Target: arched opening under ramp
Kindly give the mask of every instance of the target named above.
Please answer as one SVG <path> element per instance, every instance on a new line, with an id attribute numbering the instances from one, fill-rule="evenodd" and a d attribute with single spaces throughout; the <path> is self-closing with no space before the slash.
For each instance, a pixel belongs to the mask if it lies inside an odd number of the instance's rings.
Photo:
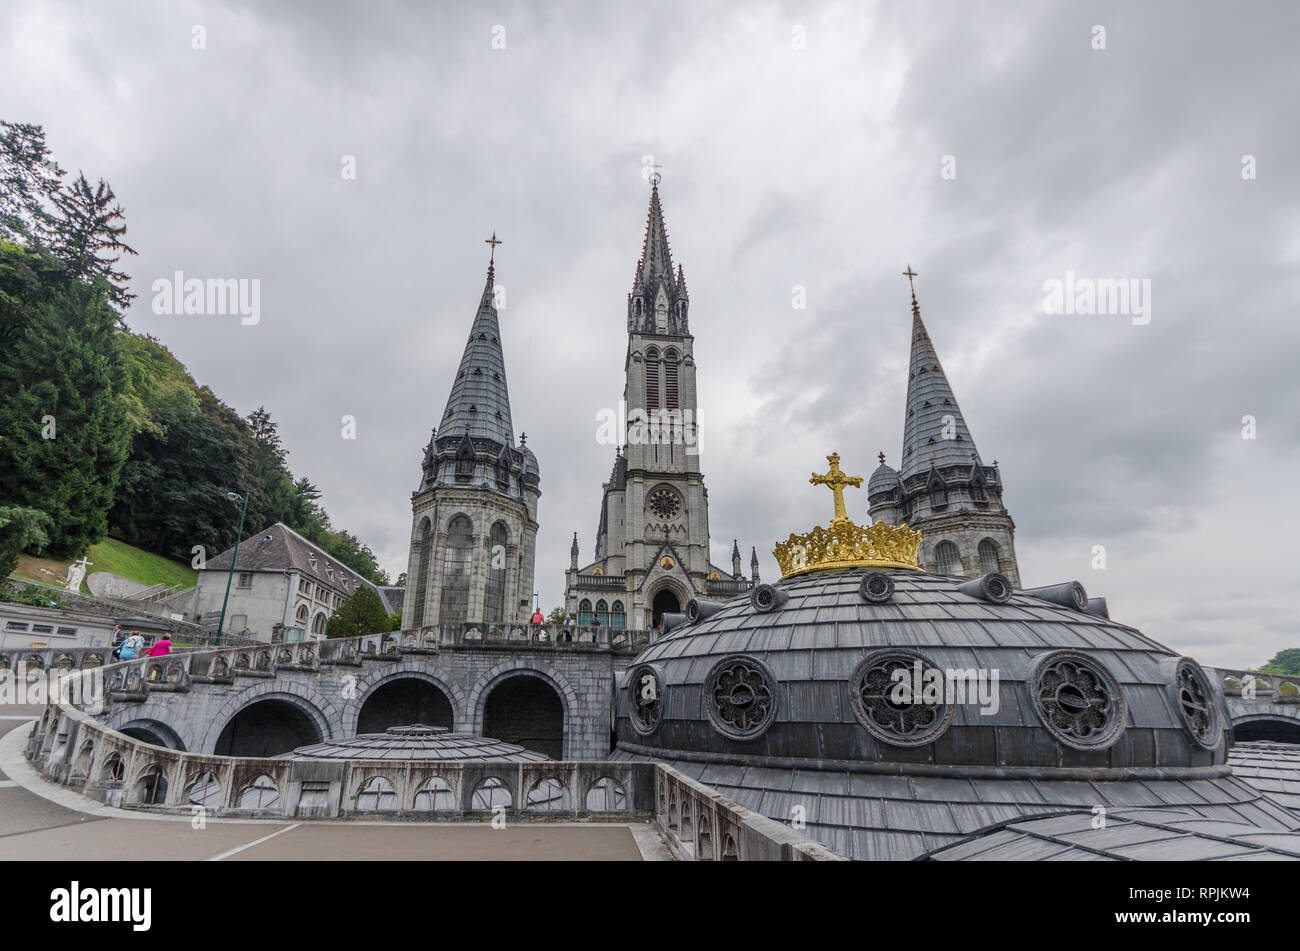
<path id="1" fill-rule="evenodd" d="M 1300 721 L 1284 718 L 1262 718 L 1233 722 L 1233 738 L 1235 743 L 1254 741 L 1269 741 L 1281 743 L 1300 744 Z"/>
<path id="2" fill-rule="evenodd" d="M 169 749 L 185 752 L 186 746 L 177 733 L 164 723 L 153 719 L 138 719 L 130 721 L 119 727 L 117 731 L 133 738 L 152 745 Z"/>
<path id="3" fill-rule="evenodd" d="M 299 747 L 319 743 L 324 740 L 319 727 L 312 717 L 300 707 L 286 700 L 272 698 L 254 701 L 237 712 L 222 729 L 213 752 L 217 755 L 261 757 L 277 756 Z"/>
<path id="4" fill-rule="evenodd" d="M 521 673 L 507 677 L 496 684 L 486 698 L 483 715 L 484 735 L 540 752 L 554 759 L 563 759 L 564 723 L 564 710 L 562 698 L 548 682 L 536 676 Z"/>
<path id="5" fill-rule="evenodd" d="M 443 691 L 429 681 L 415 677 L 401 677 L 385 682 L 373 690 L 365 700 L 358 715 L 356 734 L 381 733 L 393 726 L 403 726 L 417 723 L 444 727 L 450 730 L 454 728 L 454 716 L 451 701 Z"/>

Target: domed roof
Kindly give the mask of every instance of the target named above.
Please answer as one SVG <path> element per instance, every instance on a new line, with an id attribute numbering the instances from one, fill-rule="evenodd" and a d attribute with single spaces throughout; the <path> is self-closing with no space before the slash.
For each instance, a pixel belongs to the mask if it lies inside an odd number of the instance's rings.
<path id="1" fill-rule="evenodd" d="M 537 458 L 530 448 L 526 445 L 521 445 L 520 450 L 523 456 L 523 470 L 525 474 L 539 475 L 539 467 Z"/>
<path id="2" fill-rule="evenodd" d="M 899 473 L 882 461 L 870 478 L 867 491 L 869 496 L 881 492 L 888 491 L 900 485 Z"/>
<path id="3" fill-rule="evenodd" d="M 1276 829 L 1294 825 L 1291 813 L 1230 773 L 1226 750 L 1227 713 L 1220 689 L 1197 665 L 1132 628 L 1087 610 L 1087 597 L 1077 583 L 1019 592 L 997 574 L 970 580 L 905 569 L 845 569 L 794 576 L 719 605 L 697 602 L 687 608 L 696 621 L 677 626 L 640 654 L 619 681 L 616 758 L 663 761 L 763 815 L 785 822 L 801 807 L 810 833 L 834 850 L 855 858 L 912 858 L 1018 816 L 1094 808 L 1178 808 L 1198 816 Z"/>
<path id="4" fill-rule="evenodd" d="M 334 760 L 347 759 L 363 759 L 462 761 L 493 760 L 524 761 L 544 761 L 550 759 L 544 754 L 497 740 L 464 733 L 453 733 L 442 727 L 416 724 L 408 726 L 390 727 L 386 732 L 359 735 L 298 748 L 284 756 Z"/>
<path id="5" fill-rule="evenodd" d="M 899 569 L 865 573 L 892 583 L 892 596 L 874 602 L 862 594 L 863 570 L 848 570 L 808 575 L 758 589 L 755 599 L 738 597 L 707 618 L 673 630 L 638 656 L 631 670 L 650 664 L 661 676 L 662 722 L 647 734 L 630 728 L 619 737 L 642 747 L 800 759 L 969 766 L 1196 767 L 1225 763 L 1224 716 L 1215 706 L 1195 734 L 1179 701 L 1178 656 L 1135 629 L 1079 609 L 1004 587 L 1002 604 L 963 589 L 962 579 Z M 903 704 L 893 686 L 900 679 L 921 689 L 935 682 L 941 694 L 963 693 L 944 702 Z M 753 603 L 764 588 L 786 600 L 762 609 Z M 745 709 L 732 709 L 722 697 L 735 690 Z"/>

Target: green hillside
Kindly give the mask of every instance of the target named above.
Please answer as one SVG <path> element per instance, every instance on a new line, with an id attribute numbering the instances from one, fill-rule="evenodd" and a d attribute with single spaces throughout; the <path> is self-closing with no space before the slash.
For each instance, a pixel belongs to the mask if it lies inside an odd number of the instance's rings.
<path id="1" fill-rule="evenodd" d="M 108 538 L 90 547 L 87 557 L 91 564 L 87 573 L 106 571 L 147 585 L 162 584 L 181 588 L 194 586 L 197 581 L 197 572 L 186 565 L 146 551 L 113 538 Z M 64 576 L 71 561 L 41 558 L 22 555 L 14 575 L 53 585 Z M 82 592 L 89 593 L 83 581 Z"/>

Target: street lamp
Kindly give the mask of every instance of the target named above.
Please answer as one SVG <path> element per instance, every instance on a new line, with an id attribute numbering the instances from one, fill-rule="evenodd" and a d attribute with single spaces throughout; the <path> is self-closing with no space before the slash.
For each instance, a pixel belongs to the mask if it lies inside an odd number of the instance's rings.
<path id="1" fill-rule="evenodd" d="M 229 594 L 238 554 L 239 544 L 242 537 L 242 530 L 247 508 L 249 492 L 242 496 L 232 491 L 226 493 L 226 498 L 232 501 L 242 501 L 243 505 L 236 541 L 228 574 L 228 578 L 219 623 L 216 639 L 214 647 L 220 645 Z"/>

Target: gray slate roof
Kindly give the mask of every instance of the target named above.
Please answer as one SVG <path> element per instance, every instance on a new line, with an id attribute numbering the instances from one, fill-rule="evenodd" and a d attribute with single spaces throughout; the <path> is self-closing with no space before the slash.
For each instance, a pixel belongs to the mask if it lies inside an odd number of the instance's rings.
<path id="1" fill-rule="evenodd" d="M 778 821 L 789 822 L 802 805 L 809 835 L 842 855 L 857 860 L 907 860 L 978 837 L 991 826 L 1077 810 L 1077 824 L 1068 827 L 1075 832 L 1090 832 L 1094 806 L 1105 806 L 1109 819 L 1127 810 L 1144 809 L 1150 821 L 1169 824 L 1197 819 L 1207 827 L 1230 823 L 1242 835 L 1294 833 L 1300 823 L 1294 815 L 1236 778 L 1109 781 L 975 778 L 858 773 L 695 762 L 655 757 L 753 810 Z M 1174 842 L 1159 849 L 1147 849 L 1140 857 L 1151 859 L 1188 858 Z M 1300 852 L 1300 835 L 1289 835 L 1290 847 Z M 1024 859 L 1042 857 L 1024 852 L 1006 856 Z M 615 758 L 641 759 L 620 752 Z M 954 851 L 949 857 L 973 857 Z"/>
<path id="2" fill-rule="evenodd" d="M 503 352 L 497 312 L 494 302 L 494 269 L 490 267 L 479 307 L 471 326 L 467 343 L 438 428 L 440 436 L 459 436 L 467 432 L 471 437 L 488 438 L 506 446 L 514 447 L 513 431 Z"/>
<path id="3" fill-rule="evenodd" d="M 945 861 L 990 860 L 1073 860 L 1091 861 L 1140 860 L 1300 860 L 1300 833 L 1281 831 L 1265 831 L 1244 823 L 1204 817 L 1193 811 L 1133 809 L 1107 814 L 1105 828 L 1094 829 L 1092 811 L 1082 811 L 1060 816 L 1014 820 L 982 832 L 958 844 L 940 848 L 922 858 Z"/>
<path id="4" fill-rule="evenodd" d="M 932 465 L 938 468 L 961 463 L 969 465 L 978 459 L 978 454 L 972 437 L 921 317 L 918 305 L 913 297 L 912 342 L 900 474 L 903 479 L 929 470 Z M 944 416 L 954 416 L 954 439 L 942 438 L 945 427 Z"/>
<path id="5" fill-rule="evenodd" d="M 261 532 L 247 537 L 239 544 L 236 572 L 271 572 L 296 571 L 330 589 L 350 597 L 361 586 L 369 587 L 381 596 L 381 602 L 387 603 L 378 588 L 320 548 L 282 523 L 277 523 Z M 217 556 L 208 559 L 204 570 L 222 572 L 229 570 L 234 551 L 233 547 Z"/>
<path id="6" fill-rule="evenodd" d="M 1300 816 L 1300 746 L 1268 741 L 1249 741 L 1235 744 L 1229 749 L 1229 761 L 1235 775 Z"/>
<path id="7" fill-rule="evenodd" d="M 1129 626 L 1017 592 L 1006 605 L 989 603 L 957 590 L 967 579 L 906 570 L 889 571 L 896 588 L 886 604 L 866 603 L 859 593 L 860 571 L 818 573 L 778 583 L 790 599 L 779 609 L 760 614 L 744 596 L 731 599 L 719 612 L 697 623 L 676 628 L 640 654 L 635 662 L 660 665 L 664 682 L 663 722 L 649 738 L 635 733 L 627 720 L 627 690 L 619 691 L 619 740 L 661 749 L 763 757 L 801 758 L 808 761 L 897 762 L 944 766 L 1125 768 L 1130 767 L 1204 767 L 1225 763 L 1224 744 L 1207 751 L 1194 742 L 1181 718 L 1171 668 L 1178 655 Z M 981 669 L 999 672 L 999 706 L 991 715 L 972 705 L 957 704 L 951 727 L 929 745 L 904 749 L 875 739 L 854 717 L 848 685 L 857 666 L 871 650 L 888 647 L 914 649 L 940 669 Z M 1031 666 L 1036 657 L 1058 649 L 1081 650 L 1109 670 L 1119 683 L 1127 706 L 1125 730 L 1114 744 L 1103 750 L 1080 751 L 1063 745 L 1045 730 L 1031 699 Z M 726 738 L 715 729 L 704 708 L 704 683 L 711 669 L 724 657 L 739 653 L 750 654 L 768 667 L 777 684 L 776 719 L 761 737 L 742 741 Z"/>
<path id="8" fill-rule="evenodd" d="M 384 733 L 359 735 L 298 748 L 284 756 L 320 759 L 474 761 L 478 760 L 545 761 L 550 758 L 541 753 L 498 740 L 464 733 L 449 732 L 445 728 L 422 725 L 394 727 Z"/>
<path id="9" fill-rule="evenodd" d="M 809 834 L 843 855 L 858 859 L 908 859 L 967 840 L 1001 824 L 1078 811 L 1089 829 L 1095 805 L 1109 811 L 1154 810 L 1169 824 L 1188 822 L 1200 830 L 1231 823 L 1242 836 L 1289 834 L 1300 828 L 1300 818 L 1227 768 L 1226 709 L 1215 678 L 1207 677 L 1218 719 L 1208 750 L 1196 742 L 1178 701 L 1178 655 L 1129 626 L 1019 591 L 1001 605 L 957 590 L 967 579 L 906 570 L 887 571 L 895 589 L 887 603 L 870 603 L 859 593 L 860 570 L 816 573 L 776 584 L 788 600 L 765 613 L 740 596 L 698 622 L 675 628 L 640 654 L 618 683 L 616 758 L 662 761 L 769 818 L 789 823 L 801 806 Z M 997 712 L 956 702 L 948 729 L 921 745 L 909 746 L 879 740 L 856 717 L 850 698 L 852 677 L 866 655 L 880 648 L 915 650 L 936 668 L 999 672 Z M 1108 747 L 1078 750 L 1050 732 L 1032 701 L 1035 660 L 1060 650 L 1073 651 L 1110 672 L 1124 702 L 1123 729 Z M 769 670 L 776 713 L 764 731 L 746 740 L 723 734 L 709 716 L 705 686 L 711 671 L 743 653 Z M 644 663 L 658 671 L 660 720 L 644 735 L 629 720 L 630 680 Z M 1143 857 L 1179 858 L 1191 834 L 1188 830 L 1159 847 L 1134 850 Z M 1263 839 L 1230 845 L 1234 855 L 1268 851 Z M 1204 843 L 1196 848 L 1209 855 L 1219 846 Z"/>

